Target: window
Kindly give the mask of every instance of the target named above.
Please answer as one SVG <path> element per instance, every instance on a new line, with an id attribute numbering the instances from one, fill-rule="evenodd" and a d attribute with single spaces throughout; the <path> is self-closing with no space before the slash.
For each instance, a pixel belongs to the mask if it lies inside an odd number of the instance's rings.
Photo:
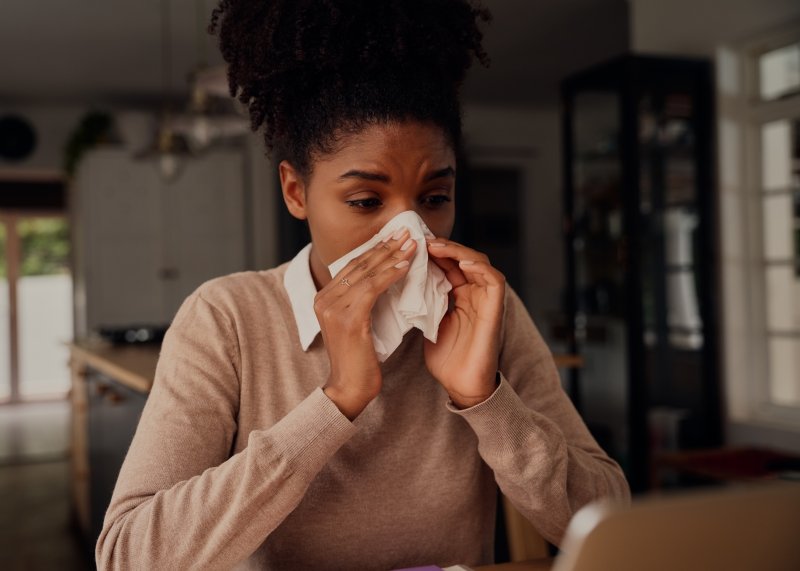
<path id="1" fill-rule="evenodd" d="M 759 44 L 752 44 L 749 51 L 748 74 L 752 81 L 746 112 L 754 142 L 750 177 L 750 196 L 756 198 L 748 203 L 759 211 L 750 220 L 754 228 L 751 255 L 756 270 L 751 277 L 750 291 L 756 294 L 752 296 L 754 333 L 753 338 L 758 346 L 754 348 L 756 366 L 753 370 L 754 412 L 763 420 L 800 422 L 800 30 L 792 36 L 775 37 Z"/>
<path id="2" fill-rule="evenodd" d="M 759 94 L 762 100 L 773 100 L 800 92 L 800 42 L 771 50 L 758 56 Z"/>
<path id="3" fill-rule="evenodd" d="M 763 288 L 768 370 L 768 400 L 774 404 L 800 407 L 800 144 L 800 117 L 768 122 L 761 126 L 761 187 L 759 192 L 762 217 L 763 246 L 761 256 L 764 284 Z"/>

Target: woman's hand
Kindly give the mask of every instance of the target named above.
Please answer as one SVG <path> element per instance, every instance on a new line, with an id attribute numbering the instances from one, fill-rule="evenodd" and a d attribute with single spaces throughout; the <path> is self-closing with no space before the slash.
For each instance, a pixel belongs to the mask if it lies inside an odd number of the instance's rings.
<path id="1" fill-rule="evenodd" d="M 460 408 L 466 408 L 484 401 L 495 391 L 498 366 L 502 318 L 504 306 L 505 280 L 504 275 L 491 266 L 487 257 L 483 254 L 454 242 L 440 238 L 428 240 L 428 251 L 431 260 L 441 268 L 452 286 L 452 308 L 444 317 L 439 327 L 437 343 L 425 342 L 424 351 L 426 364 L 430 372 L 445 388 L 454 404 Z"/>
<path id="2" fill-rule="evenodd" d="M 331 365 L 330 376 L 323 389 L 326 394 L 351 421 L 380 393 L 382 379 L 371 331 L 371 312 L 378 297 L 392 285 L 406 275 L 416 248 L 416 242 L 409 239 L 408 229 L 401 229 L 385 241 L 350 261 L 315 297 L 314 307 Z"/>

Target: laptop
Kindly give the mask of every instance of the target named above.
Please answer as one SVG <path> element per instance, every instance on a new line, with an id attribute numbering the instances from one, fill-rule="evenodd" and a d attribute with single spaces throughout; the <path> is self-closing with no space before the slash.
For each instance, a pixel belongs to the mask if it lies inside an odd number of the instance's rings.
<path id="1" fill-rule="evenodd" d="M 637 499 L 630 507 L 599 502 L 586 506 L 575 515 L 567 530 L 561 553 L 554 562 L 552 571 L 800 571 L 800 482 L 773 482 L 773 483 L 688 492 Z"/>

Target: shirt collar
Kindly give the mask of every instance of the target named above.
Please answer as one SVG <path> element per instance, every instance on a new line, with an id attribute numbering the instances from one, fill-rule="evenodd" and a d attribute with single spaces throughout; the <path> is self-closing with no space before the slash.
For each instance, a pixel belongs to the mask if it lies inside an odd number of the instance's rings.
<path id="1" fill-rule="evenodd" d="M 321 330 L 313 306 L 317 290 L 310 271 L 310 256 L 311 246 L 310 242 L 292 259 L 284 275 L 284 285 L 288 295 L 296 322 L 302 349 L 306 352 L 309 347 Z"/>

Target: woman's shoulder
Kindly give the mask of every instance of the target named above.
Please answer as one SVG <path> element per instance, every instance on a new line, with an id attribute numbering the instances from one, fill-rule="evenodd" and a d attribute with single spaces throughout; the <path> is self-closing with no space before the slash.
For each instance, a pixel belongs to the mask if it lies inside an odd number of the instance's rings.
<path id="1" fill-rule="evenodd" d="M 503 335 L 505 347 L 516 345 L 529 350 L 532 345 L 538 350 L 546 350 L 546 345 L 525 304 L 519 295 L 510 285 L 506 283 L 505 294 L 505 308 L 503 318 Z"/>
<path id="2" fill-rule="evenodd" d="M 221 311 L 231 315 L 246 315 L 251 311 L 257 311 L 277 305 L 284 305 L 288 303 L 288 299 L 283 282 L 283 277 L 288 264 L 282 264 L 277 267 L 265 270 L 254 270 L 242 271 L 216 277 L 208 280 L 199 285 L 189 297 L 196 296 Z"/>

